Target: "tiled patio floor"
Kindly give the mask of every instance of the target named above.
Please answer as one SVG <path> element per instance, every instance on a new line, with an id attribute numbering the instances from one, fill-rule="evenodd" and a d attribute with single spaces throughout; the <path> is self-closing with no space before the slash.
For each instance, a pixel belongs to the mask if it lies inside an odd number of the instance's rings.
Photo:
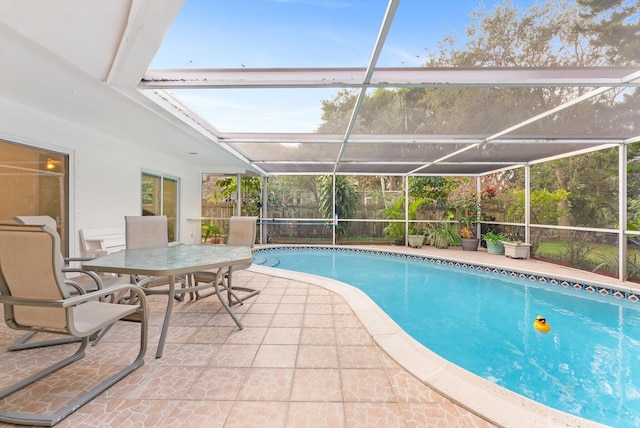
<path id="1" fill-rule="evenodd" d="M 234 284 L 262 289 L 260 294 L 234 309 L 246 327 L 239 330 L 214 296 L 198 301 L 176 303 L 164 354 L 160 360 L 154 357 L 166 300 L 164 296 L 151 296 L 148 300 L 151 311 L 150 345 L 144 366 L 57 425 L 62 427 L 333 427 L 489 427 L 493 425 L 433 391 L 400 366 L 378 347 L 343 297 L 323 288 L 302 282 L 241 270 L 234 275 Z M 119 322 L 96 346 L 89 349 L 84 359 L 8 399 L 0 400 L 0 406 L 14 410 L 54 408 L 87 384 L 88 379 L 107 375 L 111 370 L 133 358 L 137 351 L 138 326 Z M 0 327 L 0 388 L 56 356 L 73 352 L 76 346 L 70 345 L 8 353 L 5 348 L 21 334 L 7 328 L 3 323 Z M 472 257 L 485 257 L 480 252 Z"/>

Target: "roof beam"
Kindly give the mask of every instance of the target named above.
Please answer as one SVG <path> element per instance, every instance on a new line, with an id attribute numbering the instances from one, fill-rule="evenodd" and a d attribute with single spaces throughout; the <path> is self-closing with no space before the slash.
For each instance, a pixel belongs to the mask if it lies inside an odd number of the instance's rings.
<path id="1" fill-rule="evenodd" d="M 356 121 L 361 107 L 366 95 L 367 86 L 370 82 L 385 41 L 392 24 L 400 0 L 389 0 L 388 6 L 386 11 L 381 28 L 378 35 L 370 61 L 365 74 L 363 84 L 360 89 L 352 114 L 346 129 L 342 146 L 337 157 L 333 173 L 335 175 L 348 142 Z"/>
<path id="2" fill-rule="evenodd" d="M 377 87 L 574 87 L 595 87 L 640 86 L 640 79 L 629 79 L 638 71 L 638 67 L 591 67 L 569 68 L 506 67 L 446 68 L 407 67 L 405 68 L 375 68 L 371 74 L 371 69 L 361 68 L 276 68 L 254 69 L 250 68 L 230 69 L 191 69 L 147 70 L 139 86 L 140 89 L 243 88 L 354 88 Z"/>

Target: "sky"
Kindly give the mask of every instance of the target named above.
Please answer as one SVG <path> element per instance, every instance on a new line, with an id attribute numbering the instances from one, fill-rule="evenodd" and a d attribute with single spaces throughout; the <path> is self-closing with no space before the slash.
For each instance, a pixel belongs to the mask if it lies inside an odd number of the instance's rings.
<path id="1" fill-rule="evenodd" d="M 244 68 L 364 67 L 368 65 L 387 7 L 387 0 L 185 0 L 184 5 L 152 63 L 150 69 L 179 68 Z M 321 100 L 331 98 L 338 91 L 334 89 L 301 90 L 297 89 L 274 89 L 241 90 L 225 89 L 221 90 L 188 90 L 173 91 L 177 96 L 222 132 L 313 132 L 321 120 Z M 500 0 L 401 0 L 377 66 L 387 67 L 423 66 L 429 52 L 437 52 L 437 42 L 455 33 L 462 44 L 472 9 L 490 8 Z M 528 7 L 534 0 L 511 0 L 515 6 Z"/>

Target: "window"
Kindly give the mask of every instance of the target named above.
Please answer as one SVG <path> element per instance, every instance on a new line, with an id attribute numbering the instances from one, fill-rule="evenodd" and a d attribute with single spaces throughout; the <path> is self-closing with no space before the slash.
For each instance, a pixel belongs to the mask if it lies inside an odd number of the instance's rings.
<path id="1" fill-rule="evenodd" d="M 0 221 L 11 221 L 15 215 L 27 216 L 46 215 L 55 219 L 58 227 L 58 232 L 61 238 L 61 250 L 65 256 L 69 254 L 68 227 L 69 161 L 68 155 L 60 153 L 0 140 L 0 201 Z"/>
<path id="2" fill-rule="evenodd" d="M 143 172 L 141 180 L 141 213 L 143 216 L 152 215 L 163 215 L 167 216 L 168 224 L 168 236 L 169 242 L 174 242 L 178 240 L 178 179 L 160 174 L 155 174 Z"/>

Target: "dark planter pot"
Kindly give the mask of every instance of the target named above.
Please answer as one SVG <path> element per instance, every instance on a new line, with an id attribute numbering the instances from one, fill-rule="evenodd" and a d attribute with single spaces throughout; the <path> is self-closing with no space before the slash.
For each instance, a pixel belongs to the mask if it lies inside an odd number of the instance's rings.
<path id="1" fill-rule="evenodd" d="M 479 243 L 479 239 L 477 238 L 462 238 L 461 241 L 462 249 L 466 251 L 477 251 Z"/>
<path id="2" fill-rule="evenodd" d="M 497 242 L 486 241 L 487 246 L 487 250 L 489 254 L 502 255 L 504 254 L 504 245 L 500 242 L 495 243 Z"/>

